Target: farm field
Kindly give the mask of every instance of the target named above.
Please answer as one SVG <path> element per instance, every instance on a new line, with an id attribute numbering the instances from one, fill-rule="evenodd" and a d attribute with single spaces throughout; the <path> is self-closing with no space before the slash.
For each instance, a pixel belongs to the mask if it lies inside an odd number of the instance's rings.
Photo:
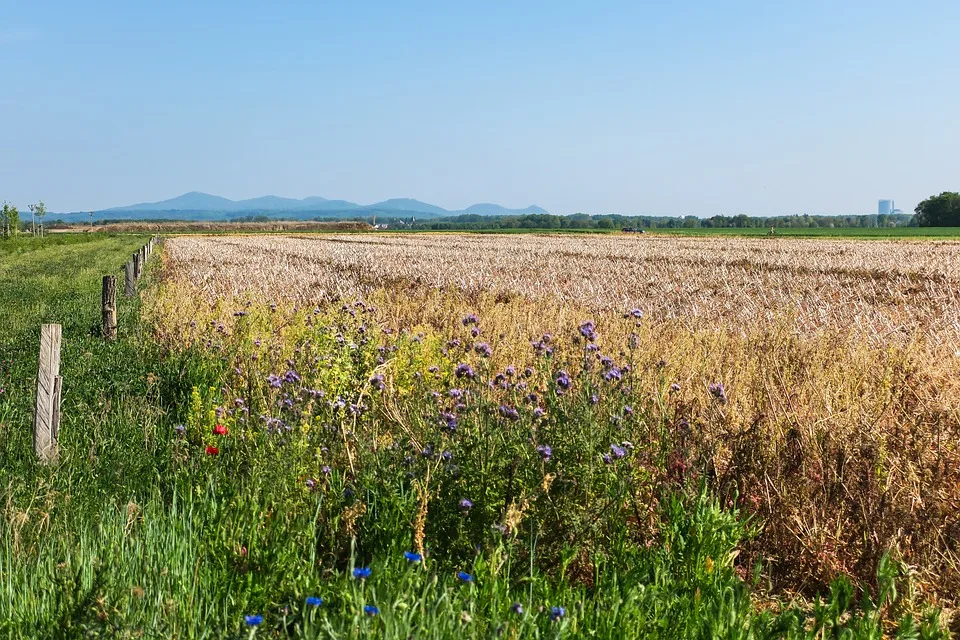
<path id="1" fill-rule="evenodd" d="M 107 344 L 95 337 L 100 275 L 114 272 L 143 240 L 87 234 L 0 249 L 1 320 L 8 331 L 0 345 L 0 498 L 0 630 L 13 637 L 37 637 L 58 628 L 68 637 L 765 637 L 947 637 L 960 587 L 960 458 L 956 396 L 960 370 L 960 242 L 588 235 L 370 234 L 169 237 L 139 296 L 121 306 L 119 341 Z M 39 323 L 65 323 L 63 456 L 56 468 L 37 466 L 30 457 L 29 412 Z"/>

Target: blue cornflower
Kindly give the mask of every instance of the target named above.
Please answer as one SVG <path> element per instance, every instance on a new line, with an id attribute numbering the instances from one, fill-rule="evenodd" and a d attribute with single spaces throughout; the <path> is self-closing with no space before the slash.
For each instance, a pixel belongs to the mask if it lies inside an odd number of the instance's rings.
<path id="1" fill-rule="evenodd" d="M 374 605 L 368 605 L 370 604 L 364 606 L 364 613 L 368 616 L 375 616 L 380 614 L 379 609 Z"/>
<path id="2" fill-rule="evenodd" d="M 371 568 L 367 567 L 358 567 L 353 570 L 353 574 L 354 578 L 359 579 L 364 579 L 370 576 L 372 572 Z"/>
<path id="3" fill-rule="evenodd" d="M 461 510 L 467 511 L 473 507 L 474 505 L 472 501 L 466 498 L 460 500 L 459 505 Z"/>
<path id="4" fill-rule="evenodd" d="M 421 554 L 409 551 L 406 551 L 404 554 L 405 559 L 411 563 L 419 563 L 422 559 Z"/>
<path id="5" fill-rule="evenodd" d="M 314 596 L 310 596 L 305 599 L 305 604 L 315 607 L 321 606 L 323 602 L 322 598 Z"/>
<path id="6" fill-rule="evenodd" d="M 551 621 L 555 621 L 561 619 L 565 616 L 566 612 L 564 607 L 560 606 L 553 606 L 550 612 L 549 617 Z"/>
<path id="7" fill-rule="evenodd" d="M 552 455 L 552 448 L 548 445 L 539 445 L 536 449 L 539 455 L 545 460 L 549 460 Z"/>
<path id="8" fill-rule="evenodd" d="M 616 459 L 621 459 L 626 456 L 626 450 L 622 447 L 613 443 L 610 447 L 611 452 Z"/>
<path id="9" fill-rule="evenodd" d="M 474 579 L 472 575 L 462 571 L 458 571 L 457 578 L 461 581 L 467 583 L 473 582 Z"/>
<path id="10" fill-rule="evenodd" d="M 263 621 L 263 615 L 246 615 L 244 618 L 245 624 L 249 626 L 256 626 L 260 625 Z"/>

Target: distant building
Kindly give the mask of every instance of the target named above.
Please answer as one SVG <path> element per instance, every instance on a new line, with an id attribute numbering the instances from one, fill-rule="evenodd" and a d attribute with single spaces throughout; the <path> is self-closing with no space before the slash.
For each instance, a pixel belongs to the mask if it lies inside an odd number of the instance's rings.
<path id="1" fill-rule="evenodd" d="M 889 199 L 880 199 L 878 205 L 878 215 L 888 215 L 892 214 L 895 208 L 893 200 Z"/>

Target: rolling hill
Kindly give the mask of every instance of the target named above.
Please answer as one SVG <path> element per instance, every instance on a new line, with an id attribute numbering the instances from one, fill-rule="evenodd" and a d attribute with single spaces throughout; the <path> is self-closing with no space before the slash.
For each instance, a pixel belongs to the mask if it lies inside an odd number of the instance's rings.
<path id="1" fill-rule="evenodd" d="M 485 215 L 504 215 L 543 214 L 549 212 L 535 205 L 522 209 L 512 209 L 490 203 L 475 204 L 463 210 L 450 210 L 411 198 L 397 198 L 366 205 L 343 200 L 332 200 L 317 196 L 298 199 L 269 195 L 243 200 L 231 200 L 220 196 L 194 191 L 167 200 L 116 207 L 94 212 L 94 220 L 226 220 L 249 216 L 265 216 L 271 218 L 296 219 L 369 217 L 367 216 L 438 218 L 464 214 Z M 51 213 L 49 218 L 69 222 L 88 221 L 91 217 L 85 212 L 70 213 Z"/>

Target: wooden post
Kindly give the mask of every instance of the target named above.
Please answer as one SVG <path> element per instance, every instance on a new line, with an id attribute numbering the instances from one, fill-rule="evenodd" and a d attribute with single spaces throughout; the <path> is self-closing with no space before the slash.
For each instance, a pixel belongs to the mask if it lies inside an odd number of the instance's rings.
<path id="1" fill-rule="evenodd" d="M 103 337 L 107 340 L 115 340 L 117 335 L 117 315 L 116 292 L 116 276 L 111 275 L 103 276 L 102 285 L 102 329 Z"/>
<path id="2" fill-rule="evenodd" d="M 135 281 L 134 262 L 132 258 L 125 263 L 125 286 L 124 295 L 129 298 L 135 294 Z"/>
<path id="3" fill-rule="evenodd" d="M 142 270 L 142 265 L 139 251 L 133 254 L 132 259 L 134 267 L 134 279 L 139 280 Z"/>
<path id="4" fill-rule="evenodd" d="M 36 404 L 34 419 L 34 451 L 42 464 L 57 462 L 58 454 L 58 439 L 60 412 L 60 393 L 62 386 L 62 380 L 59 375 L 62 328 L 57 324 L 46 324 L 41 326 L 41 334 Z"/>

